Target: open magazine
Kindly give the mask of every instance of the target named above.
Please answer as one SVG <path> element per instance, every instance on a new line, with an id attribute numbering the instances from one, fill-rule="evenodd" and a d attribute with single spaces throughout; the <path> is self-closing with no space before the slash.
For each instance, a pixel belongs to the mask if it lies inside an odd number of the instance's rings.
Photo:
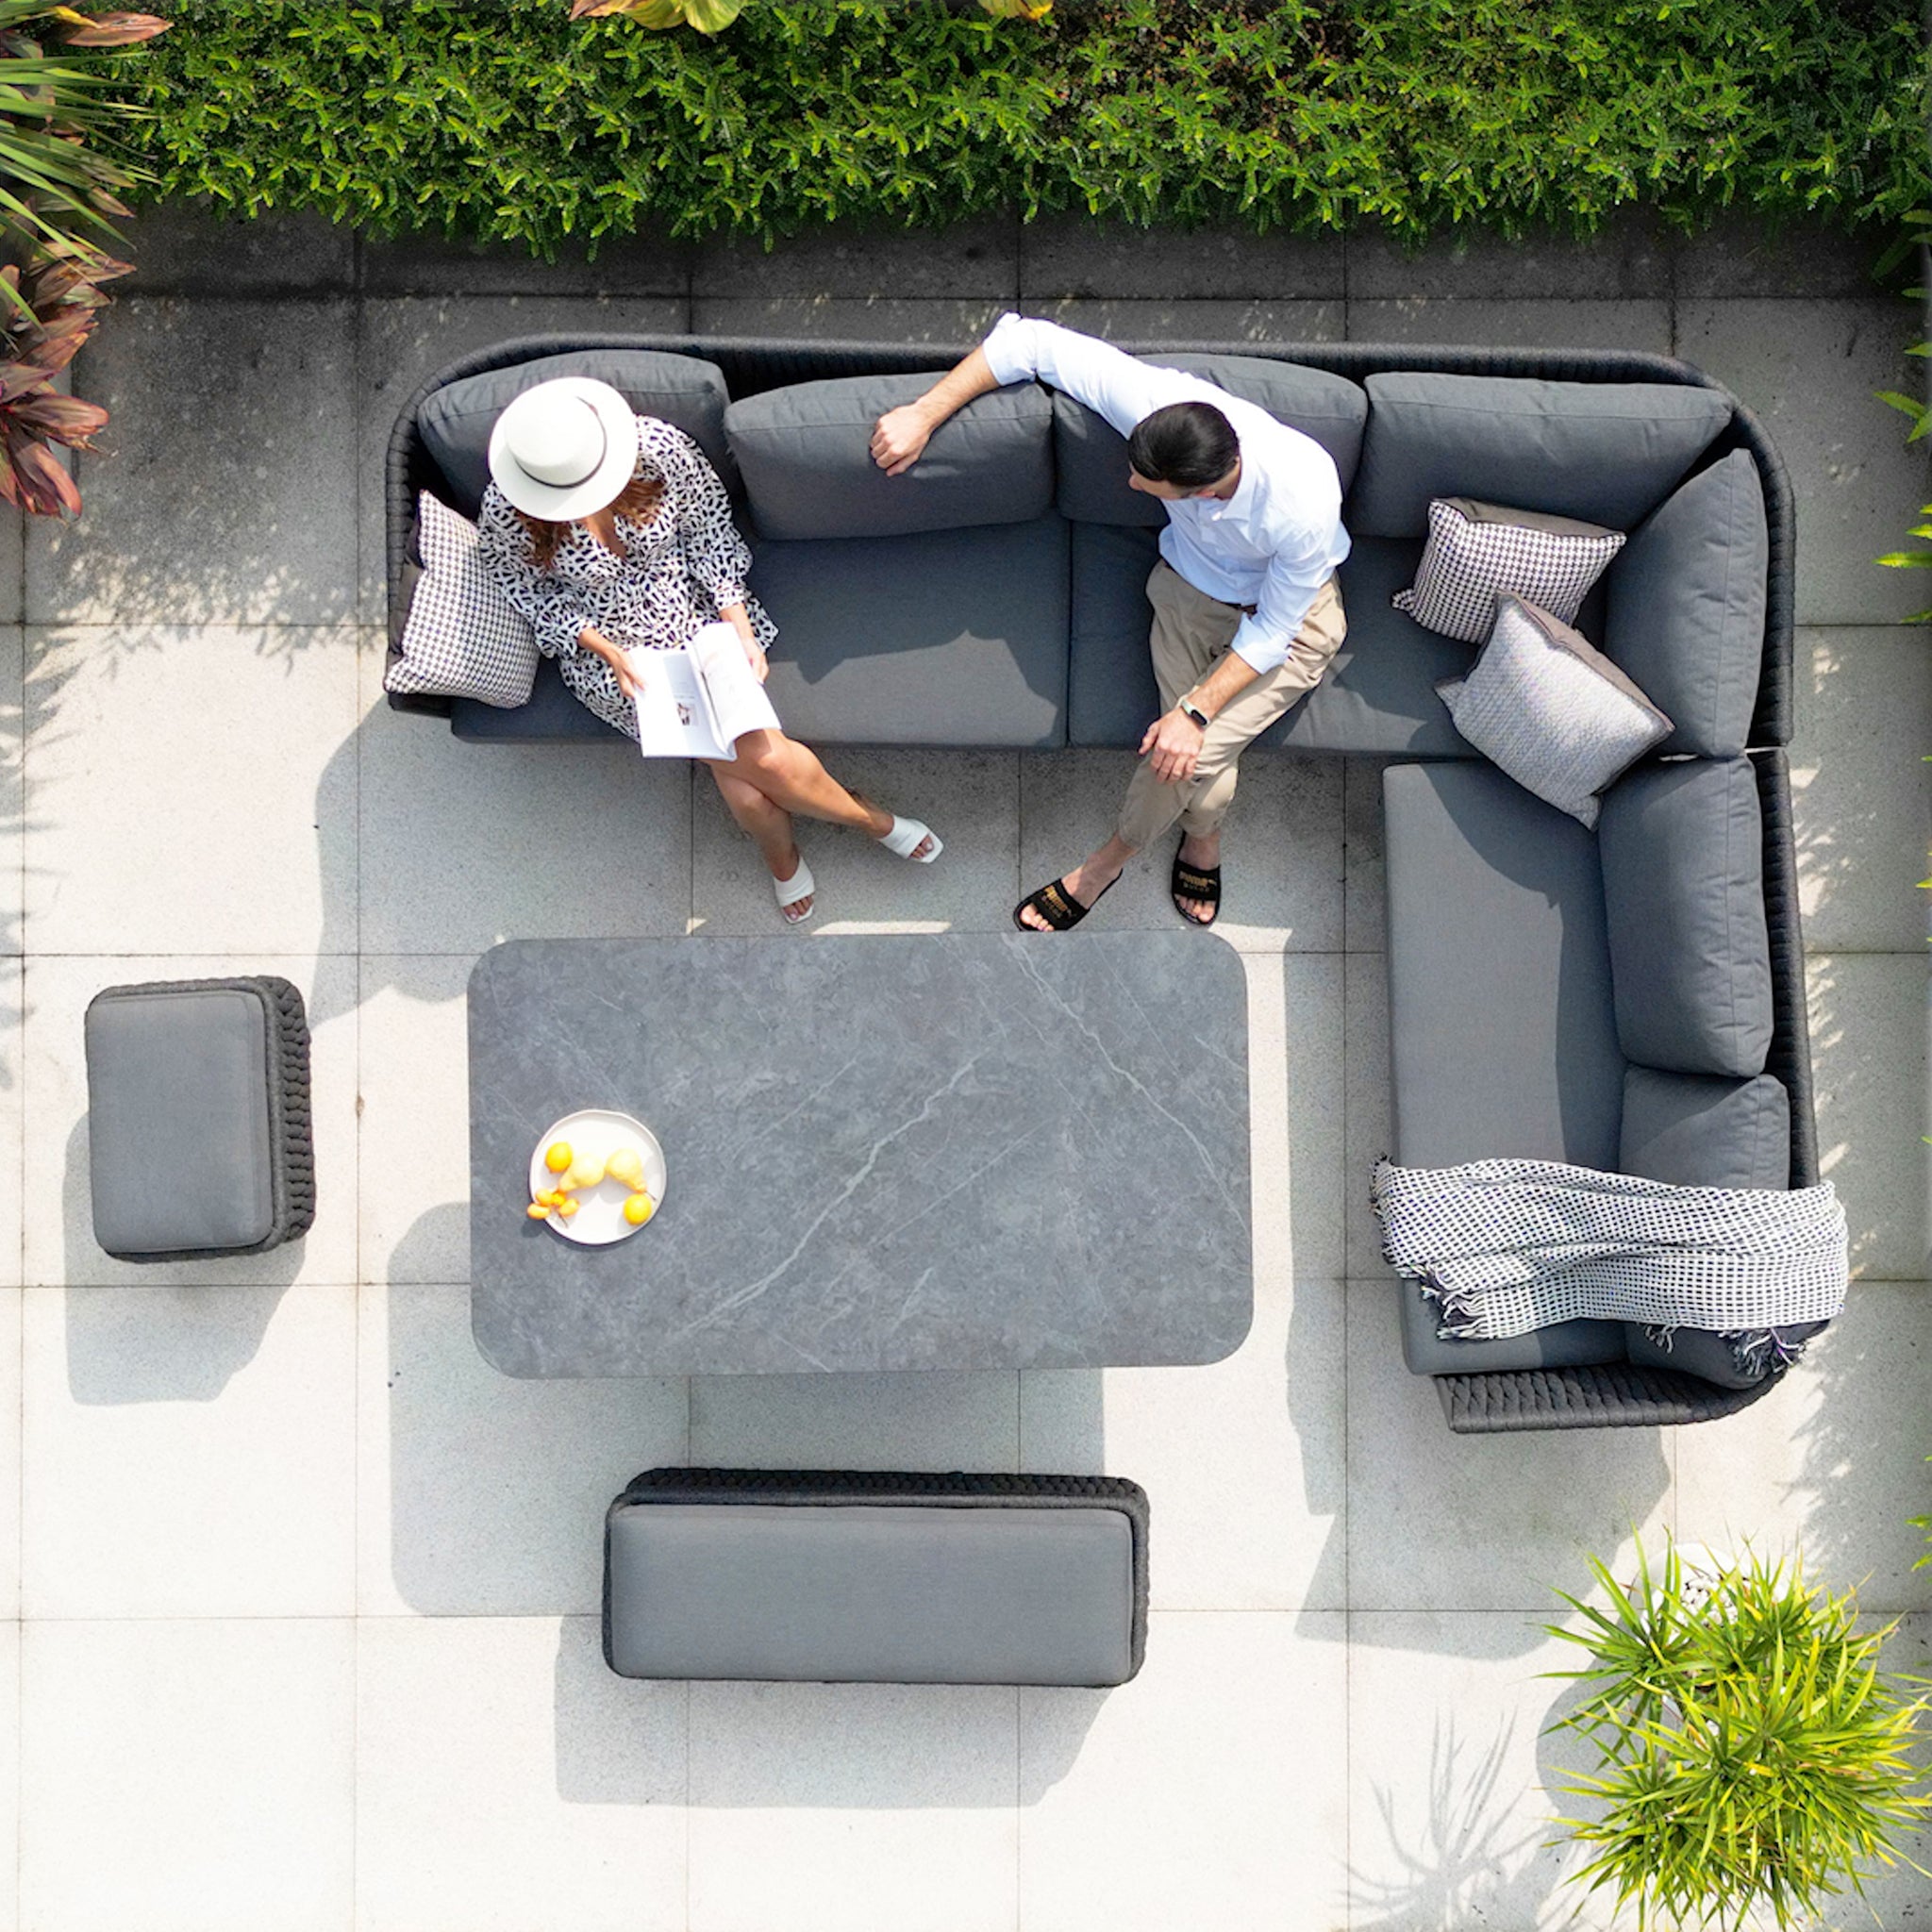
<path id="1" fill-rule="evenodd" d="M 778 728 L 776 713 L 750 666 L 737 630 L 722 621 L 701 626 L 689 645 L 674 650 L 634 650 L 629 660 L 642 681 L 642 692 L 634 700 L 639 726 L 639 743 L 643 756 L 735 760 L 735 740 L 748 730 Z"/>

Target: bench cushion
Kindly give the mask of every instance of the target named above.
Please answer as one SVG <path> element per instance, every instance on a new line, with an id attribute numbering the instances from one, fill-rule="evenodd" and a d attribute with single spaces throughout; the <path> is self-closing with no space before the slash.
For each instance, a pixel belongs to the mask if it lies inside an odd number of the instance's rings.
<path id="1" fill-rule="evenodd" d="M 1045 513 L 1053 502 L 1052 403 L 1047 391 L 1033 383 L 1013 384 L 974 399 L 938 428 L 911 471 L 889 477 L 873 459 L 868 445 L 878 416 L 924 393 L 935 378 L 926 373 L 819 380 L 773 390 L 732 403 L 724 413 L 724 430 L 744 483 L 753 528 L 759 537 L 793 541 L 885 537 L 1029 521 Z"/>
<path id="2" fill-rule="evenodd" d="M 1751 1077 L 1763 1072 L 1774 1027 L 1773 987 L 1764 897 L 1761 815 L 1755 774 L 1748 759 L 1674 761 L 1637 768 L 1604 794 L 1598 831 L 1618 1032 L 1626 1058 L 1666 1071 Z"/>
<path id="3" fill-rule="evenodd" d="M 1746 1079 L 1680 1074 L 1634 1065 L 1626 1071 L 1618 1171 L 1679 1186 L 1784 1189 L 1790 1185 L 1790 1124 L 1789 1094 L 1781 1082 L 1767 1074 Z"/>
<path id="4" fill-rule="evenodd" d="M 94 1233 L 103 1249 L 121 1259 L 146 1260 L 261 1250 L 301 1234 L 312 1222 L 314 1194 L 308 1093 L 308 1035 L 300 994 L 289 981 L 265 976 L 106 988 L 89 1004 L 84 1024 L 89 1096 L 89 1161 Z"/>
<path id="5" fill-rule="evenodd" d="M 1762 486 L 1750 454 L 1737 450 L 1682 486 L 1637 529 L 1607 575 L 1607 611 L 1602 648 L 1675 724 L 1659 753 L 1733 758 L 1746 749 L 1760 676 L 1765 618 L 1769 544 Z"/>
<path id="6" fill-rule="evenodd" d="M 1344 493 L 1356 474 L 1368 413 L 1368 395 L 1358 383 L 1328 372 L 1274 358 L 1180 353 L 1150 353 L 1140 359 L 1198 376 L 1259 408 L 1318 442 L 1334 460 Z M 1062 392 L 1054 393 L 1054 439 L 1058 508 L 1072 520 L 1158 529 L 1167 520 L 1158 499 L 1129 488 L 1126 441 L 1101 417 Z"/>
<path id="7" fill-rule="evenodd" d="M 1730 421 L 1731 404 L 1710 389 L 1662 384 L 1612 384 L 1398 372 L 1369 376 L 1370 415 L 1355 488 L 1344 509 L 1344 523 L 1353 535 L 1417 538 L 1426 533 L 1428 502 L 1432 497 L 1467 496 L 1578 518 L 1626 533 L 1661 503 Z"/>
<path id="8" fill-rule="evenodd" d="M 749 584 L 778 626 L 767 689 L 788 733 L 808 743 L 1052 747 L 1065 743 L 1068 641 L 1068 526 L 1051 513 L 1033 522 L 861 541 L 758 543 Z"/>
<path id="9" fill-rule="evenodd" d="M 974 1478 L 891 1479 L 749 1473 L 654 1471 L 619 1498 L 607 1516 L 605 1648 L 612 1671 L 635 1677 L 1108 1686 L 1126 1681 L 1138 1667 L 1144 1587 L 1144 1498 L 1130 1485 L 1086 1482 L 1102 1492 L 975 1497 L 956 1488 Z M 654 1489 L 653 1476 L 736 1475 L 750 1480 L 743 1490 Z M 1066 1478 L 1017 1478 L 1049 1488 Z"/>
<path id="10" fill-rule="evenodd" d="M 691 435 L 728 484 L 733 476 L 724 428 L 726 394 L 724 374 L 708 361 L 666 351 L 608 348 L 571 351 L 458 379 L 436 391 L 420 406 L 418 426 L 425 447 L 448 484 L 449 499 L 466 517 L 476 518 L 490 476 L 487 443 L 498 416 L 515 396 L 541 382 L 567 375 L 598 378 L 619 391 L 636 412 L 661 419 Z"/>

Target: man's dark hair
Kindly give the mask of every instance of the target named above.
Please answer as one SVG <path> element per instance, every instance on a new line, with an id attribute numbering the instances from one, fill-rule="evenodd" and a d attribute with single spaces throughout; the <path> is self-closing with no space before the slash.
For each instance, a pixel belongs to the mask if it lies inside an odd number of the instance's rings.
<path id="1" fill-rule="evenodd" d="M 1221 480 L 1236 467 L 1241 450 L 1232 425 L 1218 408 L 1204 402 L 1191 401 L 1159 408 L 1141 421 L 1132 431 L 1128 452 L 1132 469 L 1145 479 L 1189 490 L 1201 490 Z"/>

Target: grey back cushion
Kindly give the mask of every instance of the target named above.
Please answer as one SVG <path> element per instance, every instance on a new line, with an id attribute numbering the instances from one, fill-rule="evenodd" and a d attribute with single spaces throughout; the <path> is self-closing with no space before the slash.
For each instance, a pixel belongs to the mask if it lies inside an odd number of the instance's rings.
<path id="1" fill-rule="evenodd" d="M 636 412 L 663 420 L 691 435 L 728 484 L 732 475 L 724 429 L 726 391 L 723 371 L 708 361 L 669 352 L 608 348 L 571 351 L 466 377 L 445 385 L 425 400 L 418 412 L 418 428 L 425 449 L 448 482 L 450 501 L 469 518 L 476 517 L 490 478 L 487 445 L 497 418 L 514 397 L 537 384 L 565 375 L 598 379 L 620 391 Z"/>
<path id="2" fill-rule="evenodd" d="M 621 1675 L 662 1678 L 1088 1685 L 1116 1685 L 1132 1674 L 1133 1531 L 1126 1514 L 1112 1508 L 960 1507 L 892 1505 L 788 1506 L 731 1503 L 617 1507 L 608 1521 L 609 1660 Z"/>
<path id="3" fill-rule="evenodd" d="M 1625 1075 L 1619 1168 L 1624 1174 L 1682 1186 L 1783 1190 L 1790 1182 L 1790 1118 L 1789 1094 L 1781 1082 L 1768 1074 L 1743 1079 L 1667 1072 L 1631 1065 Z"/>
<path id="4" fill-rule="evenodd" d="M 1659 751 L 1730 758 L 1746 749 L 1759 682 L 1765 622 L 1769 542 L 1762 486 L 1753 458 L 1741 449 L 1725 457 L 1682 486 L 1637 529 L 1607 575 L 1607 625 L 1602 647 L 1675 724 Z"/>
<path id="5" fill-rule="evenodd" d="M 1763 888 L 1761 816 L 1754 773 L 1747 759 L 1679 761 L 1639 768 L 1605 793 L 1598 831 L 1618 1034 L 1627 1058 L 1658 1070 L 1750 1077 L 1763 1072 L 1773 1029 L 1773 992 Z"/>
<path id="6" fill-rule="evenodd" d="M 820 380 L 774 390 L 735 402 L 724 411 L 725 433 L 745 485 L 754 528 L 759 536 L 787 540 L 840 539 L 909 534 L 1033 520 L 1052 506 L 1052 403 L 1046 391 L 1033 383 L 1009 385 L 974 399 L 939 427 L 910 472 L 889 477 L 869 454 L 870 438 L 878 416 L 924 393 L 936 377 L 926 373 Z"/>
<path id="7" fill-rule="evenodd" d="M 1731 419 L 1728 399 L 1702 387 L 1654 384 L 1585 383 L 1415 373 L 1389 373 L 1368 376 L 1369 419 L 1355 487 L 1343 521 L 1354 535 L 1423 537 L 1431 497 L 1462 496 L 1534 508 L 1628 531 L 1661 503 Z"/>
<path id="8" fill-rule="evenodd" d="M 1344 493 L 1355 476 L 1368 416 L 1367 391 L 1347 377 L 1289 362 L 1258 358 L 1176 353 L 1151 354 L 1140 359 L 1201 377 L 1258 407 L 1318 442 L 1334 460 Z M 1158 499 L 1129 488 L 1126 441 L 1102 418 L 1063 393 L 1054 394 L 1058 507 L 1070 520 L 1156 527 L 1167 521 Z"/>

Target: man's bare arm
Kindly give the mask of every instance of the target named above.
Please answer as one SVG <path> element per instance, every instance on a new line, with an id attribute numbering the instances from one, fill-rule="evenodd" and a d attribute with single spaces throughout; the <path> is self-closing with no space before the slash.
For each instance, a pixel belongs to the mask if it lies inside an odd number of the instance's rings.
<path id="1" fill-rule="evenodd" d="M 915 401 L 888 411 L 878 419 L 870 441 L 870 451 L 875 462 L 891 475 L 897 475 L 910 468 L 922 453 L 935 429 L 966 403 L 999 387 L 982 349 L 975 347 L 958 366 Z"/>

